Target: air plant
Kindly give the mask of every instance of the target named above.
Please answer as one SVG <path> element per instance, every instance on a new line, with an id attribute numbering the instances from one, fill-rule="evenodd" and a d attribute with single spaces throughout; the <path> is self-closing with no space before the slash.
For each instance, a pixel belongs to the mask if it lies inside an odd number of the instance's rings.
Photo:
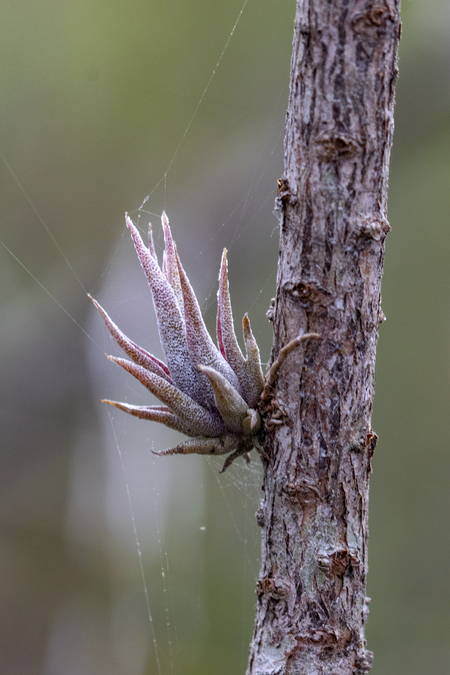
<path id="1" fill-rule="evenodd" d="M 261 419 L 258 408 L 267 383 L 262 372 L 259 349 L 252 333 L 247 313 L 243 319 L 243 335 L 246 353 L 244 358 L 235 335 L 227 272 L 227 252 L 224 248 L 220 267 L 216 330 L 218 348 L 214 343 L 204 323 L 199 304 L 188 278 L 181 264 L 171 233 L 167 216 L 163 211 L 162 218 L 165 246 L 162 267 L 158 264 L 150 226 L 148 248 L 143 242 L 138 230 L 126 214 L 126 224 L 131 234 L 137 254 L 151 289 L 161 343 L 166 363 L 161 361 L 125 336 L 96 300 L 92 299 L 113 338 L 131 360 L 109 356 L 110 360 L 125 369 L 147 388 L 163 405 L 136 406 L 109 400 L 103 401 L 139 418 L 159 422 L 190 437 L 171 448 L 154 452 L 158 455 L 187 454 L 192 453 L 218 455 L 230 453 L 223 466 L 222 472 L 240 455 L 246 456 L 254 446 L 262 453 L 258 438 L 261 431 Z"/>

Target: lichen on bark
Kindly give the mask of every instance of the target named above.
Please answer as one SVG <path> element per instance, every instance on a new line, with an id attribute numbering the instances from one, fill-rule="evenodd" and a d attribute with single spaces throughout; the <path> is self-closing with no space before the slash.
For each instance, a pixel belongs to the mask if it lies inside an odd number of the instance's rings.
<path id="1" fill-rule="evenodd" d="M 262 532 L 261 572 L 257 584 L 257 611 L 247 675 L 360 675 L 369 671 L 373 655 L 365 647 L 364 625 L 369 608 L 366 596 L 369 474 L 377 436 L 371 429 L 375 358 L 379 324 L 383 321 L 380 292 L 385 238 L 390 228 L 387 219 L 388 168 L 393 131 L 394 88 L 397 77 L 397 52 L 400 30 L 400 0 L 351 1 L 297 0 L 289 97 L 285 134 L 285 170 L 279 184 L 277 202 L 280 218 L 280 251 L 275 304 L 271 313 L 274 323 L 273 359 L 293 337 L 310 331 L 322 337 L 304 342 L 286 358 L 262 410 L 266 422 L 264 496 L 257 516 Z"/>

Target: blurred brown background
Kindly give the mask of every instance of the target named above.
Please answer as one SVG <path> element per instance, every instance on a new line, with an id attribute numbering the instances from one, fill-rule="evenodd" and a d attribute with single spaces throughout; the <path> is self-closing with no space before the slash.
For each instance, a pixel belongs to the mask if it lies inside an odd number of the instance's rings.
<path id="1" fill-rule="evenodd" d="M 0 6 L 0 151 L 18 180 L 0 160 L 1 240 L 21 263 L 0 245 L 0 672 L 9 675 L 226 675 L 244 672 L 253 623 L 254 587 L 258 567 L 259 533 L 253 518 L 259 499 L 260 475 L 256 456 L 249 468 L 237 462 L 225 476 L 218 475 L 219 463 L 199 457 L 157 459 L 149 452 L 175 442 L 175 436 L 99 404 L 101 396 L 138 403 L 147 399 L 143 390 L 104 358 L 104 351 L 116 351 L 84 291 L 99 297 L 119 325 L 138 343 L 160 354 L 149 292 L 123 224 L 126 209 L 145 231 L 150 217 L 160 247 L 159 213 L 166 208 L 182 258 L 213 330 L 218 267 L 222 246 L 229 248 L 231 287 L 236 322 L 248 310 L 265 360 L 269 355 L 272 331 L 264 316 L 275 287 L 278 229 L 272 212 L 277 178 L 282 174 L 282 140 L 295 2 L 249 1 L 189 130 L 183 137 L 242 7 L 242 0 L 218 3 L 202 0 L 36 2 L 7 0 Z M 382 305 L 388 319 L 380 330 L 374 427 L 380 437 L 371 485 L 370 597 L 369 647 L 375 651 L 374 675 L 393 675 L 450 672 L 449 403 L 450 357 L 449 272 L 450 148 L 450 6 L 446 0 L 405 0 L 389 208 L 392 232 L 388 238 Z M 146 582 L 152 623 L 148 615 L 140 562 Z"/>

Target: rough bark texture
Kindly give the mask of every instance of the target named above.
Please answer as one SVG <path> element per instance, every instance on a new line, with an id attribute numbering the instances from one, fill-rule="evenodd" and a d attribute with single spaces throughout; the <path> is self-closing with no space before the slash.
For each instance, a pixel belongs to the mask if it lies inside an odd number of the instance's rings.
<path id="1" fill-rule="evenodd" d="M 389 156 L 392 143 L 400 0 L 297 0 L 289 101 L 285 135 L 285 174 L 279 182 L 278 202 L 281 232 L 276 301 L 273 308 L 274 334 L 273 360 L 291 339 L 305 332 L 320 333 L 291 352 L 280 369 L 274 388 L 263 406 L 267 432 L 265 448 L 270 461 L 265 462 L 264 498 L 257 516 L 262 529 L 262 558 L 257 590 L 257 616 L 247 675 L 359 675 L 369 671 L 373 655 L 365 649 L 364 625 L 368 610 L 366 596 L 369 476 L 376 437 L 371 429 L 375 354 L 379 323 L 384 319 L 379 302 L 385 237 L 389 229 L 386 213 Z"/>

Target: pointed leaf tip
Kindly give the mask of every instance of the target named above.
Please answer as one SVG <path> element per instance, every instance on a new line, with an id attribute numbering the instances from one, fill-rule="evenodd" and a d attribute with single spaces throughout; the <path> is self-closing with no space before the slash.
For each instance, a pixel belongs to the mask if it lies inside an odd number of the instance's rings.
<path id="1" fill-rule="evenodd" d="M 192 429 L 189 425 L 182 422 L 168 407 L 162 406 L 136 406 L 110 400 L 103 400 L 102 402 L 108 403 L 116 408 L 125 412 L 131 415 L 148 421 L 152 421 L 164 424 L 167 427 L 188 435 L 192 435 Z"/>
<path id="2" fill-rule="evenodd" d="M 178 258 L 176 250 L 176 245 L 173 239 L 166 213 L 163 211 L 161 218 L 163 230 L 165 247 L 163 263 L 163 272 L 173 291 L 177 300 L 181 312 L 184 317 L 184 309 L 183 294 L 181 289 L 179 269 L 178 268 Z"/>
<path id="3" fill-rule="evenodd" d="M 151 254 L 157 263 L 157 258 L 153 237 L 152 228 L 152 224 L 153 223 L 149 222 L 148 229 L 148 240 L 149 244 L 148 247 Z"/>
<path id="4" fill-rule="evenodd" d="M 237 439 L 231 435 L 226 435 L 222 437 L 210 438 L 198 437 L 181 443 L 174 447 L 159 451 L 151 451 L 156 455 L 160 456 L 178 454 L 201 454 L 222 455 L 227 453 L 236 447 Z"/>
<path id="5" fill-rule="evenodd" d="M 236 375 L 239 381 L 241 393 L 244 391 L 242 386 L 245 379 L 245 361 L 235 335 L 229 288 L 227 268 L 227 248 L 223 250 L 219 276 L 219 282 L 217 312 L 216 331 L 219 348 L 222 353 Z"/>
<path id="6" fill-rule="evenodd" d="M 117 343 L 134 362 L 143 367 L 173 383 L 169 370 L 166 365 L 154 356 L 139 346 L 127 337 L 110 318 L 106 312 L 97 301 L 91 297 L 91 299 L 101 315 L 111 335 Z"/>
<path id="7" fill-rule="evenodd" d="M 245 314 L 243 320 L 243 334 L 247 357 L 246 360 L 246 393 L 245 397 L 251 407 L 257 407 L 262 392 L 264 387 L 264 377 L 261 366 L 260 353 L 257 343 L 252 332 L 248 314 Z"/>

